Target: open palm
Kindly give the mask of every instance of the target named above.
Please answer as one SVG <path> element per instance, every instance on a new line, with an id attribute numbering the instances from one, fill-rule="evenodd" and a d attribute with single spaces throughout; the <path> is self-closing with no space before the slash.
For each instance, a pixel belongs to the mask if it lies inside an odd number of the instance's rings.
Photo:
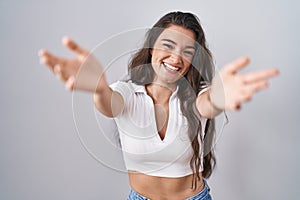
<path id="1" fill-rule="evenodd" d="M 41 50 L 39 53 L 41 57 L 41 62 L 47 65 L 54 74 L 61 80 L 65 83 L 67 90 L 81 90 L 85 91 L 94 92 L 102 87 L 101 86 L 106 84 L 106 83 L 102 68 L 100 64 L 94 56 L 87 50 L 81 47 L 74 42 L 70 39 L 65 37 L 62 41 L 65 47 L 69 49 L 76 54 L 77 58 L 69 58 L 59 57 L 52 54 L 46 50 Z"/>
<path id="2" fill-rule="evenodd" d="M 211 91 L 210 96 L 212 103 L 218 108 L 224 110 L 236 110 L 240 109 L 242 103 L 249 101 L 255 93 L 268 87 L 268 79 L 274 76 L 278 75 L 279 71 L 276 69 L 265 69 L 257 71 L 254 71 L 242 74 L 238 74 L 238 70 L 239 71 L 244 68 L 248 65 L 250 61 L 248 57 L 242 57 L 224 66 L 217 75 L 213 79 Z"/>

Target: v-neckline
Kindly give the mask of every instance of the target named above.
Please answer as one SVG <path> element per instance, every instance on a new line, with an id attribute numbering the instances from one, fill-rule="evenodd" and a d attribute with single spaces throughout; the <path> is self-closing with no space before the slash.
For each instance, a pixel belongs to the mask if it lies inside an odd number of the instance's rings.
<path id="1" fill-rule="evenodd" d="M 161 138 L 158 128 L 156 118 L 155 108 L 155 104 L 153 98 L 149 95 L 145 85 L 145 90 L 147 98 L 149 98 L 149 99 L 151 103 L 151 111 L 152 109 L 151 117 L 154 121 L 154 128 L 156 135 L 157 139 L 161 142 L 163 143 L 167 141 L 166 140 L 169 134 L 168 133 L 169 128 L 170 124 L 171 116 L 170 101 L 173 94 L 173 92 L 171 95 L 168 101 L 168 111 L 167 126 L 165 131 L 164 136 L 165 137 Z"/>
<path id="2" fill-rule="evenodd" d="M 150 96 L 148 92 L 147 87 L 145 84 L 143 89 L 145 93 L 145 95 L 149 98 L 151 105 L 152 112 L 151 110 L 151 116 L 154 121 L 154 130 L 156 134 L 155 134 L 156 136 L 155 137 L 160 141 L 158 142 L 164 143 L 167 141 L 170 136 L 169 135 L 170 123 L 172 119 L 172 115 L 171 102 L 173 98 L 176 94 L 178 90 L 178 85 L 175 90 L 175 91 L 172 92 L 168 100 L 168 113 L 167 124 L 165 132 L 163 139 L 160 136 L 157 125 L 155 109 L 155 104 L 154 99 Z"/>
<path id="3" fill-rule="evenodd" d="M 166 140 L 169 134 L 168 135 L 169 126 L 170 126 L 171 115 L 170 111 L 171 113 L 170 105 L 170 101 L 169 99 L 168 106 L 168 115 L 166 129 L 164 135 L 163 139 L 162 137 L 161 139 L 160 133 L 159 133 L 156 119 L 155 106 L 153 99 L 148 94 L 146 95 L 150 98 L 151 102 L 151 107 L 152 111 L 151 116 L 152 114 L 152 118 L 154 121 L 154 127 L 156 134 L 156 136 L 160 142 L 166 142 Z"/>

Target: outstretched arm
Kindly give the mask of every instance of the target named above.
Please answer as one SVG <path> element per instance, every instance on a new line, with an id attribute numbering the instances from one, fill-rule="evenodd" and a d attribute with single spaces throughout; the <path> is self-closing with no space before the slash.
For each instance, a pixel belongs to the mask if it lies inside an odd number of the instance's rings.
<path id="1" fill-rule="evenodd" d="M 268 79 L 275 76 L 279 74 L 279 71 L 276 69 L 266 69 L 258 71 L 255 71 L 243 74 L 238 74 L 238 70 L 239 71 L 244 68 L 249 64 L 250 60 L 248 57 L 242 57 L 228 64 L 221 69 L 219 74 L 215 76 L 212 82 L 210 89 L 197 97 L 196 104 L 199 111 L 202 116 L 208 118 L 213 118 L 219 114 L 224 110 L 240 110 L 241 104 L 250 101 L 255 93 L 259 91 L 267 88 L 269 84 Z"/>
<path id="2" fill-rule="evenodd" d="M 109 117 L 112 117 L 117 115 L 122 111 L 124 103 L 122 98 L 120 94 L 113 91 L 108 85 L 101 65 L 93 55 L 87 50 L 81 47 L 76 43 L 70 39 L 65 37 L 62 41 L 64 46 L 76 54 L 76 58 L 69 58 L 59 57 L 54 55 L 46 50 L 40 50 L 39 54 L 41 58 L 41 62 L 47 65 L 50 69 L 60 80 L 64 82 L 67 90 L 79 90 L 94 93 L 94 101 L 95 105 L 100 112 Z"/>

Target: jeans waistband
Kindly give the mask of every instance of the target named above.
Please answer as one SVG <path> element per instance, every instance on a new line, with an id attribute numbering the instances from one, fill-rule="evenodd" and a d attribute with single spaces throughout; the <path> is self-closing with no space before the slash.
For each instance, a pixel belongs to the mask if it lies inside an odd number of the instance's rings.
<path id="1" fill-rule="evenodd" d="M 197 194 L 193 196 L 186 199 L 187 200 L 211 200 L 210 191 L 210 189 L 205 179 L 204 182 L 204 187 L 202 191 L 201 191 Z M 131 188 L 130 193 L 127 199 L 128 200 L 152 200 L 150 199 L 145 197 L 139 194 L 132 189 Z"/>

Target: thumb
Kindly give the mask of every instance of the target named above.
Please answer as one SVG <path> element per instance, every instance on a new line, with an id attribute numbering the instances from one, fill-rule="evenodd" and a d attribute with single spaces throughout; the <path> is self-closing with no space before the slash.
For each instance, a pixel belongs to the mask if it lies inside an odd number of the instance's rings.
<path id="1" fill-rule="evenodd" d="M 75 81 L 75 77 L 74 76 L 70 76 L 72 77 L 68 77 L 70 78 L 67 80 L 65 85 L 66 89 L 66 90 L 70 91 L 74 90 Z"/>
<path id="2" fill-rule="evenodd" d="M 244 56 L 242 57 L 241 57 L 237 59 L 226 65 L 224 69 L 225 71 L 230 73 L 231 74 L 235 74 L 240 70 L 244 68 L 248 65 L 250 61 L 249 57 L 245 56 Z"/>

